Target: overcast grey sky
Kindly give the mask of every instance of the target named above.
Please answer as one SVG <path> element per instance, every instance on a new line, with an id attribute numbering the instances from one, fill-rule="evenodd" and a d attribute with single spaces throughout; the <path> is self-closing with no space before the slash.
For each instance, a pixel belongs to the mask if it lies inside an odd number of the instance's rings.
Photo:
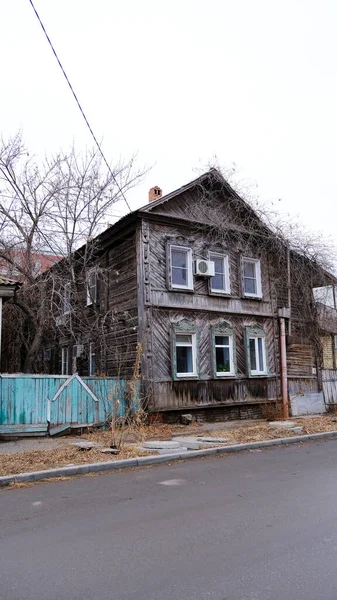
<path id="1" fill-rule="evenodd" d="M 336 225 L 337 93 L 337 0 L 35 0 L 35 5 L 47 29 L 98 138 L 103 140 L 104 151 L 109 161 L 138 152 L 139 164 L 155 165 L 142 184 L 130 197 L 132 208 L 146 204 L 148 188 L 159 184 L 166 193 L 188 182 L 216 155 L 220 164 L 236 164 L 239 171 L 238 179 L 247 179 L 258 184 L 257 192 L 264 199 L 283 199 L 277 206 L 296 215 L 310 227 L 335 236 Z M 92 145 L 89 134 L 44 36 L 28 0 L 0 0 L 1 93 L 0 98 L 1 131 L 4 135 L 13 134 L 21 127 L 30 150 L 40 155 L 66 147 L 74 140 L 78 150 Z"/>

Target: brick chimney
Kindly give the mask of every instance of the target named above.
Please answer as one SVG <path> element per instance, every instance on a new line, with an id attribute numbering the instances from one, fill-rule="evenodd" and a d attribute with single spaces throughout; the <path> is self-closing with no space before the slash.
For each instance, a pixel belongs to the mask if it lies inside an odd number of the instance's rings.
<path id="1" fill-rule="evenodd" d="M 154 186 L 149 190 L 148 199 L 149 203 L 150 203 L 162 197 L 162 189 L 158 186 Z"/>

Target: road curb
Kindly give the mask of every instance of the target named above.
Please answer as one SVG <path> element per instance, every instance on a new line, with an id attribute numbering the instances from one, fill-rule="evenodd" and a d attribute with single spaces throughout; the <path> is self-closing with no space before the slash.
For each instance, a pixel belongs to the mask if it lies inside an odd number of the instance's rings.
<path id="1" fill-rule="evenodd" d="M 0 487 L 4 487 L 14 483 L 19 483 L 39 481 L 45 479 L 63 477 L 70 477 L 84 474 L 151 465 L 158 463 L 170 462 L 178 460 L 183 460 L 209 456 L 243 451 L 268 447 L 302 442 L 305 441 L 337 437 L 337 431 L 333 431 L 297 436 L 289 438 L 280 438 L 255 442 L 197 450 L 187 451 L 175 454 L 170 454 L 155 456 L 144 456 L 136 458 L 70 466 L 40 471 L 0 477 Z"/>

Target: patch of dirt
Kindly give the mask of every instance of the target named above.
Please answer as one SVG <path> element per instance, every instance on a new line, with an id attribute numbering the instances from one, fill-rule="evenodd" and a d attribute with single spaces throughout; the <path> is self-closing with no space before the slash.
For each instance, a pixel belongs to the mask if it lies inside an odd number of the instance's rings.
<path id="1" fill-rule="evenodd" d="M 43 470 L 65 466 L 99 462 L 104 462 L 149 455 L 149 453 L 140 449 L 142 442 L 146 440 L 171 440 L 173 434 L 205 436 L 222 437 L 229 439 L 227 445 L 234 443 L 242 443 L 267 440 L 298 435 L 290 430 L 269 427 L 268 422 L 249 422 L 245 421 L 240 428 L 238 421 L 231 425 L 227 422 L 215 429 L 209 424 L 193 424 L 188 426 L 155 424 L 147 426 L 136 427 L 120 432 L 124 443 L 119 455 L 102 454 L 99 449 L 111 445 L 112 434 L 111 430 L 89 432 L 82 436 L 69 436 L 57 439 L 60 445 L 52 449 L 43 449 L 27 450 L 23 452 L 19 444 L 17 453 L 11 447 L 11 452 L 0 454 L 0 476 Z M 328 416 L 292 418 L 296 425 L 303 427 L 303 434 L 310 434 L 337 430 L 337 418 Z M 88 451 L 79 450 L 70 444 L 79 440 L 97 441 L 101 445 Z"/>
<path id="2" fill-rule="evenodd" d="M 328 416 L 321 416 L 317 417 L 308 417 L 291 419 L 296 425 L 304 428 L 301 434 L 295 433 L 290 430 L 270 427 L 267 422 L 256 425 L 246 426 L 243 428 L 228 429 L 230 428 L 222 429 L 220 428 L 213 432 L 213 437 L 223 437 L 229 440 L 228 444 L 237 443 L 244 443 L 290 437 L 297 435 L 302 435 L 325 432 L 337 430 L 337 421 Z M 207 436 L 205 432 L 202 432 L 199 437 Z"/>
<path id="3" fill-rule="evenodd" d="M 122 449 L 118 455 L 109 455 L 101 453 L 99 448 L 93 448 L 88 451 L 82 451 L 70 445 L 66 445 L 62 448 L 51 450 L 42 450 L 28 451 L 24 453 L 10 454 L 4 454 L 0 455 L 0 476 L 10 475 L 27 472 L 43 470 L 67 466 L 98 462 L 106 462 L 136 457 L 149 454 L 146 452 L 142 452 L 138 446 L 127 446 Z"/>

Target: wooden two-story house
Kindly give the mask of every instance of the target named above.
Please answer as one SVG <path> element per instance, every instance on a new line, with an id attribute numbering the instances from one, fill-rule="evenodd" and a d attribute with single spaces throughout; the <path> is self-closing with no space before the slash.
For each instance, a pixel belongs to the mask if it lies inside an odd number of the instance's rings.
<path id="1" fill-rule="evenodd" d="M 176 418 L 181 412 L 194 412 L 198 418 L 239 418 L 259 415 L 261 403 L 278 400 L 281 396 L 280 315 L 287 319 L 287 349 L 289 394 L 318 392 L 320 387 L 319 372 L 320 351 L 315 334 L 316 324 L 312 288 L 323 284 L 324 274 L 304 257 L 294 254 L 266 227 L 247 203 L 242 200 L 216 170 L 212 170 L 181 188 L 163 197 L 159 187 L 151 188 L 147 205 L 121 219 L 97 238 L 92 267 L 88 272 L 87 290 L 83 292 L 83 307 L 89 323 L 99 312 L 104 322 L 89 331 L 73 329 L 70 337 L 66 320 L 60 322 L 59 333 L 45 338 L 45 345 L 53 347 L 53 370 L 69 374 L 73 368 L 85 375 L 97 373 L 124 377 L 132 376 L 138 351 L 141 355 L 141 376 L 143 393 L 150 411 L 163 414 L 168 419 Z M 65 281 L 64 313 L 71 313 L 70 290 Z"/>

